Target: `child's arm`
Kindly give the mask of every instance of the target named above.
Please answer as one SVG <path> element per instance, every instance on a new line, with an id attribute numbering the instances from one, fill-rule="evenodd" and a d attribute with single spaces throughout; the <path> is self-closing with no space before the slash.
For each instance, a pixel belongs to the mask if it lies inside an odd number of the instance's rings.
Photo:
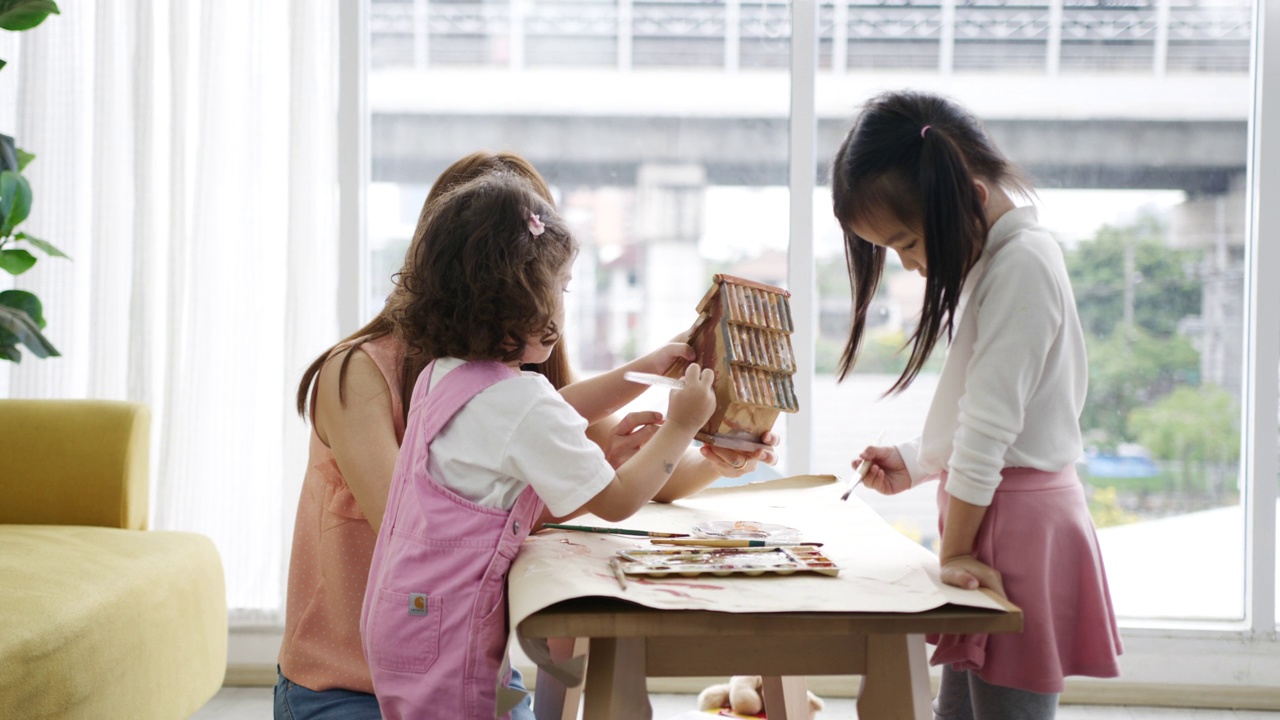
<path id="1" fill-rule="evenodd" d="M 946 584 L 969 589 L 988 587 L 1005 597 L 1005 593 L 1000 573 L 972 556 L 973 545 L 979 528 L 987 510 L 986 506 L 975 505 L 951 496 L 948 501 L 940 554 L 941 578 Z"/>
<path id="2" fill-rule="evenodd" d="M 657 502 L 668 503 L 695 494 L 722 477 L 739 477 L 755 470 L 760 461 L 772 465 L 777 461 L 773 450 L 757 450 L 749 452 L 742 452 L 705 445 L 696 450 L 690 449 L 686 451 L 673 474 L 652 499 Z M 764 443 L 772 447 L 778 443 L 778 437 L 769 431 L 762 438 Z"/>
<path id="3" fill-rule="evenodd" d="M 697 432 L 715 410 L 715 398 L 712 389 L 714 374 L 710 369 L 703 370 L 695 362 L 686 370 L 684 388 L 671 392 L 667 419 L 648 442 L 618 469 L 612 481 L 581 508 L 607 521 L 620 521 L 632 515 L 654 496 L 668 480 Z"/>
<path id="4" fill-rule="evenodd" d="M 590 423 L 595 423 L 608 417 L 639 396 L 648 386 L 626 381 L 623 374 L 632 371 L 660 374 L 664 372 L 678 359 L 693 360 L 695 356 L 693 349 L 684 341 L 677 339 L 648 354 L 612 370 L 588 379 L 577 381 L 560 389 L 561 396 Z"/>

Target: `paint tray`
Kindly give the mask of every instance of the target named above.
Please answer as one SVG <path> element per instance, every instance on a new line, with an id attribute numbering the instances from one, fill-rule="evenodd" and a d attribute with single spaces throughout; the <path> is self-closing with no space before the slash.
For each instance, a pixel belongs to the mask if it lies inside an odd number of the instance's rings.
<path id="1" fill-rule="evenodd" d="M 775 546 L 771 547 L 723 547 L 619 550 L 621 572 L 631 575 L 662 577 L 669 575 L 692 576 L 707 574 L 718 576 L 744 575 L 748 576 L 773 575 L 788 575 L 799 572 L 813 572 L 834 576 L 841 570 L 815 546 Z"/>

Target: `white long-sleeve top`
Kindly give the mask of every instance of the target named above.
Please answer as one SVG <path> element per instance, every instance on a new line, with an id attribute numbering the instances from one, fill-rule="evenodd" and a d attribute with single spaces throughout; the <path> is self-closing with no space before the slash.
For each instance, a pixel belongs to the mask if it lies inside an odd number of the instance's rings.
<path id="1" fill-rule="evenodd" d="M 1061 249 L 1051 234 L 1037 223 L 1036 209 L 1028 206 L 1008 211 L 992 225 L 980 257 L 962 286 L 954 334 L 920 438 L 898 446 L 914 485 L 945 469 L 949 471 L 947 490 L 953 497 L 980 506 L 990 505 L 1004 467 L 1027 467 L 1057 472 L 1076 460 L 1083 450 L 1079 421 L 1087 391 L 1087 359 L 1083 334 Z"/>

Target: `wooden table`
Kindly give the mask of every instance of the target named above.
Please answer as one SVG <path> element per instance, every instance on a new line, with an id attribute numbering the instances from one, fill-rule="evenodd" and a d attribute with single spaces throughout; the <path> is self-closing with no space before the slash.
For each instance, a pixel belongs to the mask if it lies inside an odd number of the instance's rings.
<path id="1" fill-rule="evenodd" d="M 534 698 L 539 720 L 575 719 L 580 699 L 585 699 L 584 719 L 649 719 L 645 677 L 763 676 L 767 716 L 772 720 L 808 720 L 805 675 L 861 675 L 858 710 L 862 720 L 928 720 L 931 716 L 925 634 L 1020 632 L 1023 618 L 1016 607 L 983 594 L 941 585 L 936 556 L 896 531 L 860 500 L 839 501 L 844 488 L 828 476 L 799 476 L 739 489 L 709 490 L 672 505 L 651 504 L 621 525 L 651 530 L 684 532 L 706 519 L 750 519 L 802 528 L 807 538 L 826 541 L 822 551 L 841 566 L 839 577 L 797 574 L 785 578 L 717 577 L 635 579 L 621 588 L 608 569 L 608 560 L 621 548 L 646 544 L 647 539 L 558 530 L 541 532 L 526 543 L 509 576 L 511 612 L 517 635 L 529 650 L 529 638 L 550 640 L 553 662 L 587 656 L 585 680 L 569 690 L 540 668 Z M 604 522 L 590 517 L 575 522 L 597 526 Z"/>
<path id="2" fill-rule="evenodd" d="M 805 675 L 863 675 L 857 702 L 859 717 L 869 720 L 929 720 L 931 699 L 924 634 L 933 633 L 992 633 L 1021 631 L 1021 611 L 1009 604 L 1004 612 L 953 605 L 918 613 L 725 613 L 696 610 L 656 610 L 608 598 L 584 598 L 559 603 L 527 617 L 518 630 L 527 637 L 589 638 L 589 659 L 584 686 L 564 692 L 556 681 L 540 672 L 536 695 L 539 718 L 576 718 L 580 693 L 585 697 L 584 720 L 648 720 L 651 716 L 645 685 L 646 676 L 763 675 L 766 713 L 771 720 L 808 719 Z M 579 640 L 572 650 L 562 644 L 561 652 L 581 653 L 587 643 Z"/>

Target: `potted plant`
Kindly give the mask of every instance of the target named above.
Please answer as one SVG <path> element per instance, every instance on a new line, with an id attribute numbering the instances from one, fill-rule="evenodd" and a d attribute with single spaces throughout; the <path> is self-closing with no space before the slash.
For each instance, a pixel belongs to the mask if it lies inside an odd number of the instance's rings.
<path id="1" fill-rule="evenodd" d="M 32 191 L 22 172 L 35 156 L 17 147 L 12 137 L 0 134 L 0 268 L 15 277 L 29 270 L 37 261 L 32 248 L 52 257 L 68 257 L 53 245 L 17 228 L 28 217 L 32 203 Z M 40 331 L 46 326 L 41 303 L 35 294 L 22 290 L 0 290 L 0 359 L 18 362 L 22 358 L 17 346 L 22 345 L 37 357 L 58 356 L 58 352 Z M 60 14 L 54 0 L 0 0 L 0 28 L 11 31 L 22 31 L 37 27 L 49 14 Z M 0 59 L 0 69 L 6 63 Z"/>

